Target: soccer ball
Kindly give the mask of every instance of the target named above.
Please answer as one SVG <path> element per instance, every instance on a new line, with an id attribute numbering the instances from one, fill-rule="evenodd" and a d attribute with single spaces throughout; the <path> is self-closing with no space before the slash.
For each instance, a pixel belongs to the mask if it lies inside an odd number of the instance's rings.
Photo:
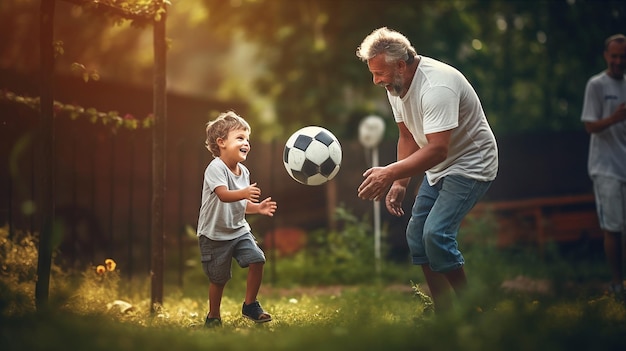
<path id="1" fill-rule="evenodd" d="M 324 128 L 316 126 L 307 126 L 297 131 L 290 136 L 285 145 L 283 157 L 284 165 L 289 175 L 298 182 L 307 185 L 320 185 L 335 177 L 340 168 L 342 157 L 342 151 L 338 140 L 332 133 Z"/>

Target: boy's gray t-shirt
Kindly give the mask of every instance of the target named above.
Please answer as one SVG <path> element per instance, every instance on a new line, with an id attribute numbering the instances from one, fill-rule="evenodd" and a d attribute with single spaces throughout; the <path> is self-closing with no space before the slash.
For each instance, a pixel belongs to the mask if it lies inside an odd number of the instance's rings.
<path id="1" fill-rule="evenodd" d="M 250 227 L 245 218 L 245 212 L 247 204 L 247 200 L 243 200 L 227 203 L 220 200 L 214 191 L 219 186 L 225 186 L 230 190 L 235 190 L 244 188 L 250 185 L 250 172 L 243 164 L 239 163 L 238 165 L 241 171 L 241 175 L 237 176 L 231 172 L 223 161 L 219 158 L 214 158 L 209 164 L 204 172 L 204 176 L 201 206 L 199 216 L 197 234 L 198 236 L 203 235 L 213 240 L 221 241 L 234 239 L 250 231 Z"/>

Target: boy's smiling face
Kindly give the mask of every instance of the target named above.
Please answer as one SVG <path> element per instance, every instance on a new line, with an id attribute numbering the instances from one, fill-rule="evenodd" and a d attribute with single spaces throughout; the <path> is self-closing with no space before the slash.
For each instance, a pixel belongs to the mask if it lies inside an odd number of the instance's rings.
<path id="1" fill-rule="evenodd" d="M 220 148 L 220 157 L 226 164 L 230 165 L 245 161 L 250 150 L 250 146 L 249 139 L 250 133 L 248 130 L 240 129 L 230 130 L 226 138 L 227 139 L 218 139 L 217 141 Z"/>

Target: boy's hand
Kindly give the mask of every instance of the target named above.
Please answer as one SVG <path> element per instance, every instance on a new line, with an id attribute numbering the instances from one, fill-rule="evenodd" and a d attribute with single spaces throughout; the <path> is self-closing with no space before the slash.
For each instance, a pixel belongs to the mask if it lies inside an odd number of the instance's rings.
<path id="1" fill-rule="evenodd" d="M 277 208 L 277 205 L 275 201 L 271 201 L 271 197 L 268 197 L 259 203 L 258 208 L 258 213 L 272 217 Z"/>
<path id="2" fill-rule="evenodd" d="M 261 192 L 260 188 L 256 187 L 257 183 L 254 183 L 249 186 L 241 190 L 244 192 L 244 198 L 252 202 L 257 203 L 259 199 Z"/>

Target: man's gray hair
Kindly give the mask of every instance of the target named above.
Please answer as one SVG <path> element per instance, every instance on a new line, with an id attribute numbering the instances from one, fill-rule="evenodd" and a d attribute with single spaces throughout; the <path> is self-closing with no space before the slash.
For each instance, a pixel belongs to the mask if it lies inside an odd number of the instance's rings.
<path id="1" fill-rule="evenodd" d="M 617 43 L 622 43 L 626 42 L 626 36 L 620 33 L 618 34 L 616 34 L 612 35 L 605 40 L 605 51 L 608 50 L 609 44 L 614 41 L 619 42 Z"/>
<path id="2" fill-rule="evenodd" d="M 385 54 L 386 62 L 395 62 L 401 60 L 411 63 L 416 55 L 416 51 L 412 46 L 409 40 L 402 34 L 394 30 L 390 30 L 386 26 L 375 30 L 365 38 L 359 47 L 357 48 L 356 55 L 359 59 L 365 62 L 380 54 Z"/>

